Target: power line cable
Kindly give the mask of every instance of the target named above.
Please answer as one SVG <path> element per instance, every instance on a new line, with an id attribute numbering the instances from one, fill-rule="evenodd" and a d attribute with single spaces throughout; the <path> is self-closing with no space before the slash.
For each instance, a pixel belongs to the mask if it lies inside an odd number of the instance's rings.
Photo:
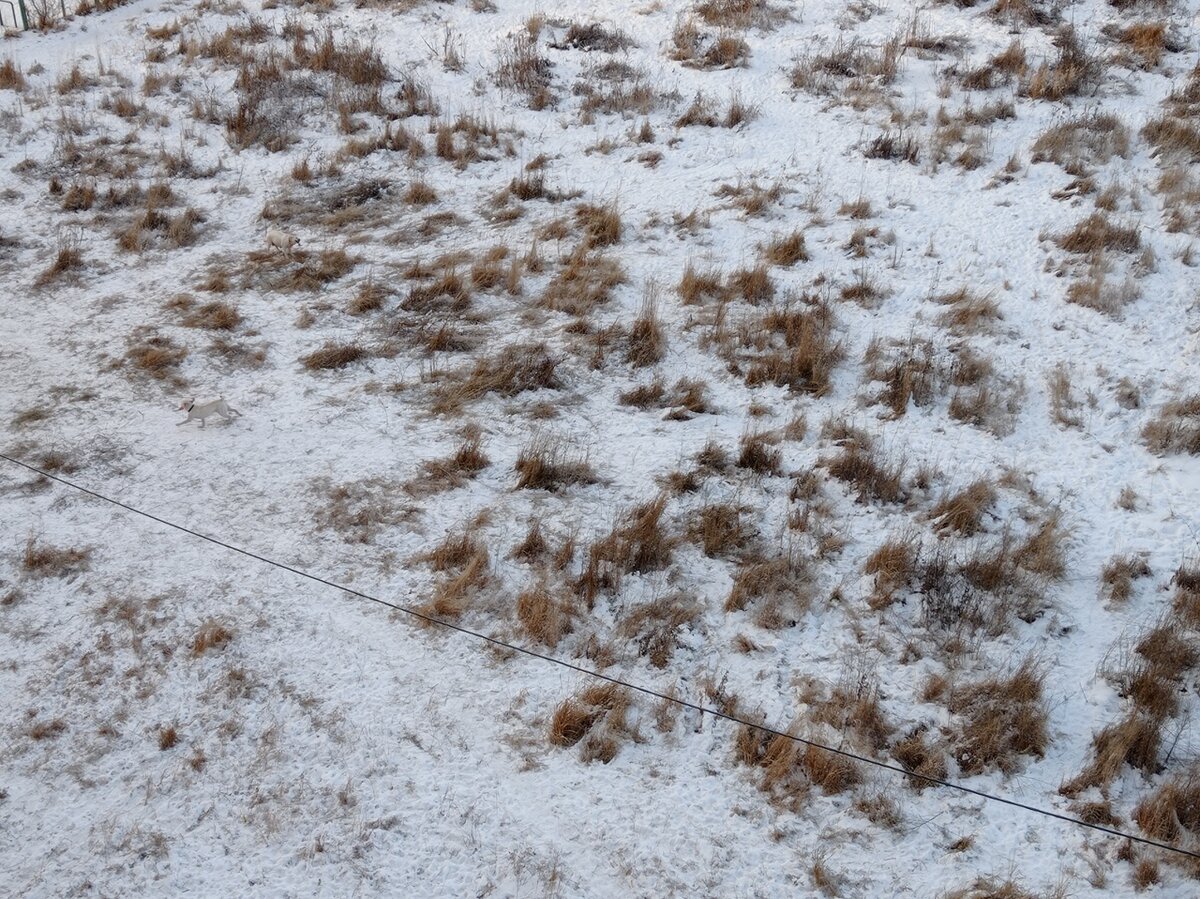
<path id="1" fill-rule="evenodd" d="M 426 622 L 544 662 L 548 663 L 704 714 L 861 763 L 985 800 L 1191 858 L 1200 859 L 1200 853 L 979 790 L 954 782 L 907 770 L 902 767 L 808 739 L 658 691 L 580 666 L 568 661 L 508 642 L 402 605 L 396 604 L 262 555 L 155 515 L 4 454 L 0 452 L 0 459 L 99 500 L 167 527 L 241 555 Z"/>

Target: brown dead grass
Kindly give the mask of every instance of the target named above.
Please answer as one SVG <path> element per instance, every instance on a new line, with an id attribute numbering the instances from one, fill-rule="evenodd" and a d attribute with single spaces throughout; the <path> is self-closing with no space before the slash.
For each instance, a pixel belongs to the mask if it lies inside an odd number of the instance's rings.
<path id="1" fill-rule="evenodd" d="M 946 751 L 937 741 L 931 740 L 928 732 L 917 729 L 896 742 L 891 748 L 892 755 L 906 770 L 917 776 L 909 777 L 908 782 L 914 789 L 921 790 L 932 785 L 926 778 L 944 780 L 947 774 Z"/>
<path id="2" fill-rule="evenodd" d="M 765 559 L 746 559 L 737 567 L 732 588 L 723 608 L 728 613 L 746 610 L 752 603 L 755 607 L 755 623 L 769 631 L 794 626 L 810 607 L 815 597 L 815 585 L 809 567 L 797 552 L 785 552 L 773 558 Z"/>
<path id="3" fill-rule="evenodd" d="M 823 461 L 830 475 L 854 488 L 859 502 L 877 501 L 887 503 L 901 502 L 905 497 L 903 460 L 890 461 L 881 459 L 877 451 L 856 441 L 849 441 L 842 449 L 839 455 Z"/>
<path id="4" fill-rule="evenodd" d="M 317 371 L 338 370 L 369 357 L 368 350 L 356 343 L 340 343 L 329 341 L 318 349 L 300 358 L 303 367 L 311 371 Z"/>
<path id="5" fill-rule="evenodd" d="M 656 297 L 653 289 L 648 291 L 638 316 L 631 325 L 625 360 L 635 367 L 646 367 L 658 363 L 665 356 L 667 345 L 666 333 L 658 315 Z"/>
<path id="6" fill-rule="evenodd" d="M 788 234 L 778 235 L 771 240 L 763 249 L 764 257 L 770 264 L 783 267 L 789 267 L 799 262 L 809 261 L 809 255 L 807 250 L 804 232 L 798 229 Z"/>
<path id="7" fill-rule="evenodd" d="M 188 313 L 183 320 L 183 324 L 187 327 L 227 331 L 236 329 L 242 323 L 242 317 L 236 308 L 225 302 L 212 302 L 204 304 Z"/>
<path id="8" fill-rule="evenodd" d="M 703 303 L 706 299 L 719 301 L 727 297 L 723 275 L 717 270 L 700 271 L 690 260 L 686 265 L 676 289 L 682 302 L 687 305 L 695 305 Z"/>
<path id="9" fill-rule="evenodd" d="M 51 263 L 39 273 L 34 282 L 34 287 L 43 287 L 61 279 L 66 274 L 79 271 L 85 265 L 82 254 L 78 247 L 73 245 L 61 246 Z"/>
<path id="10" fill-rule="evenodd" d="M 1166 403 L 1155 418 L 1146 423 L 1142 431 L 1142 437 L 1150 451 L 1160 455 L 1185 453 L 1192 455 L 1200 455 L 1200 392 Z"/>
<path id="11" fill-rule="evenodd" d="M 491 464 L 483 448 L 482 432 L 474 426 L 467 428 L 462 439 L 454 452 L 447 456 L 422 463 L 423 474 L 405 486 L 418 495 L 427 495 L 460 487 L 476 476 Z"/>
<path id="12" fill-rule="evenodd" d="M 1029 98 L 1057 102 L 1069 97 L 1082 95 L 1096 88 L 1104 76 L 1104 65 L 1099 59 L 1088 52 L 1073 27 L 1067 26 L 1060 29 L 1055 38 L 1055 45 L 1058 50 L 1057 56 L 1030 71 L 1022 78 L 1019 88 L 1020 94 Z"/>
<path id="13" fill-rule="evenodd" d="M 573 609 L 571 605 L 554 596 L 546 586 L 538 586 L 522 592 L 517 596 L 516 611 L 517 618 L 526 635 L 531 639 L 542 643 L 552 649 L 572 630 Z"/>
<path id="14" fill-rule="evenodd" d="M 191 642 L 191 650 L 193 657 L 201 656 L 211 649 L 221 649 L 233 639 L 233 631 L 222 623 L 215 621 L 207 621 L 199 630 Z"/>
<path id="15" fill-rule="evenodd" d="M 695 624 L 700 619 L 701 608 L 695 601 L 683 594 L 673 593 L 635 606 L 629 610 L 621 622 L 619 629 L 621 635 L 634 641 L 639 655 L 646 658 L 654 668 L 663 669 L 667 667 L 678 644 L 680 631 Z"/>
<path id="16" fill-rule="evenodd" d="M 188 354 L 187 348 L 179 346 L 170 337 L 149 333 L 134 336 L 126 352 L 126 360 L 138 371 L 158 380 L 178 380 L 178 368 Z"/>
<path id="17" fill-rule="evenodd" d="M 1124 602 L 1132 595 L 1134 579 L 1150 576 L 1151 572 L 1149 565 L 1143 557 L 1130 554 L 1122 555 L 1118 554 L 1113 556 L 1105 565 L 1101 572 L 1101 581 L 1109 597 L 1116 602 Z"/>
<path id="18" fill-rule="evenodd" d="M 600 591 L 617 590 L 624 574 L 657 571 L 669 566 L 677 540 L 665 527 L 664 515 L 669 497 L 664 493 L 654 499 L 636 506 L 626 512 L 608 535 L 597 540 L 589 549 L 586 565 L 574 585 L 577 593 L 591 610 Z"/>
<path id="19" fill-rule="evenodd" d="M 5 57 L 0 63 L 0 91 L 5 89 L 19 92 L 25 90 L 27 83 L 20 68 L 11 57 Z"/>
<path id="20" fill-rule="evenodd" d="M 1096 211 L 1076 224 L 1073 228 L 1057 236 L 1054 241 L 1065 251 L 1082 255 L 1092 255 L 1105 251 L 1131 253 L 1141 249 L 1142 244 L 1138 228 L 1118 225 L 1102 212 Z"/>
<path id="21" fill-rule="evenodd" d="M 561 442 L 550 436 L 540 435 L 533 438 L 520 452 L 514 466 L 518 475 L 517 488 L 522 489 L 539 489 L 554 492 L 570 486 L 595 484 L 598 480 L 594 469 L 588 462 L 584 453 L 572 451 Z"/>
<path id="22" fill-rule="evenodd" d="M 954 756 L 964 774 L 972 775 L 995 769 L 1011 774 L 1019 768 L 1020 756 L 1042 757 L 1049 742 L 1048 714 L 1042 691 L 1044 673 L 1032 659 L 1026 659 L 1011 675 L 986 678 L 969 685 L 952 689 L 947 704 L 950 711 L 960 717 L 953 749 Z"/>
<path id="23" fill-rule="evenodd" d="M 979 295 L 968 288 L 964 287 L 956 291 L 935 297 L 935 301 L 947 307 L 946 311 L 939 317 L 939 323 L 956 334 L 965 334 L 978 332 L 984 330 L 992 323 L 1001 318 L 998 303 L 989 295 Z"/>
<path id="24" fill-rule="evenodd" d="M 31 537 L 27 542 L 21 560 L 22 569 L 31 575 L 42 578 L 51 577 L 69 577 L 87 570 L 92 554 L 91 548 L 79 548 L 57 547 L 40 543 Z"/>
<path id="25" fill-rule="evenodd" d="M 597 684 L 560 703 L 551 719 L 548 736 L 552 745 L 566 747 L 581 744 L 581 758 L 585 761 L 609 762 L 618 754 L 621 740 L 631 737 L 636 738 L 636 733 L 627 723 L 626 716 L 632 702 L 626 690 L 614 684 Z"/>
<path id="26" fill-rule="evenodd" d="M 1134 819 L 1142 830 L 1154 839 L 1171 844 L 1189 843 L 1200 836 L 1200 776 L 1189 774 L 1173 778 L 1160 787 L 1138 805 L 1134 812 Z"/>
<path id="27" fill-rule="evenodd" d="M 726 69 L 745 66 L 750 56 L 750 46 L 741 36 L 730 30 L 710 31 L 702 28 L 694 18 L 680 18 L 672 36 L 672 44 L 669 54 L 670 58 L 690 68 L 707 69 Z"/>
<path id="28" fill-rule="evenodd" d="M 952 531 L 963 536 L 974 536 L 982 527 L 983 516 L 994 504 L 997 498 L 996 489 L 986 480 L 981 479 L 974 482 L 960 492 L 949 495 L 940 500 L 930 512 L 930 516 L 935 522 L 935 528 L 942 532 Z"/>
<path id="29" fill-rule="evenodd" d="M 834 332 L 834 317 L 831 308 L 821 298 L 809 296 L 743 319 L 723 337 L 721 354 L 736 366 L 733 371 L 744 376 L 746 383 L 751 387 L 770 383 L 800 393 L 822 396 L 828 391 L 835 368 L 844 356 L 843 349 Z"/>
<path id="30" fill-rule="evenodd" d="M 748 431 L 741 436 L 739 443 L 739 453 L 735 464 L 740 468 L 762 475 L 779 477 L 782 473 L 782 452 L 775 446 L 779 441 L 778 435 L 772 432 L 762 431 Z"/>
<path id="31" fill-rule="evenodd" d="M 726 502 L 709 502 L 700 507 L 693 515 L 687 531 L 689 538 L 699 544 L 704 554 L 710 557 L 726 557 L 744 548 L 750 536 L 750 529 L 742 520 L 743 508 L 735 504 Z"/>
<path id="32" fill-rule="evenodd" d="M 874 609 L 879 609 L 891 604 L 897 591 L 912 581 L 917 571 L 917 542 L 915 533 L 902 533 L 890 538 L 874 550 L 864 563 L 863 574 L 874 575 L 874 589 L 868 603 Z"/>
<path id="33" fill-rule="evenodd" d="M 447 382 L 435 389 L 433 411 L 441 413 L 458 411 L 465 403 L 477 401 L 492 393 L 507 398 L 534 391 L 561 389 L 562 383 L 557 372 L 560 359 L 551 354 L 546 343 L 517 343 L 502 348 L 492 355 L 480 357 L 470 368 L 451 375 Z"/>
<path id="34" fill-rule="evenodd" d="M 610 300 L 614 289 L 626 280 L 625 272 L 616 259 L 607 255 L 589 252 L 585 246 L 581 245 L 571 253 L 566 263 L 553 274 L 539 300 L 540 305 L 548 309 L 573 315 L 586 315 Z"/>

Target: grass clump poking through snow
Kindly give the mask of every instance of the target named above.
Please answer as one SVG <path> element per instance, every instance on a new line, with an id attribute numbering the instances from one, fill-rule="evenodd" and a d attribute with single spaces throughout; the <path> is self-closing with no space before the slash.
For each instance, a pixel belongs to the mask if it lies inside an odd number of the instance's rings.
<path id="1" fill-rule="evenodd" d="M 422 474 L 405 486 L 407 490 L 416 495 L 426 495 L 460 487 L 477 476 L 491 464 L 483 448 L 482 433 L 478 426 L 470 425 L 465 428 L 462 438 L 454 452 L 443 458 L 422 462 Z"/>
<path id="2" fill-rule="evenodd" d="M 93 550 L 85 548 L 56 547 L 38 542 L 31 537 L 27 542 L 21 560 L 21 566 L 24 571 L 37 577 L 66 577 L 82 572 L 88 568 Z"/>
<path id="3" fill-rule="evenodd" d="M 774 266 L 789 267 L 799 262 L 804 262 L 809 260 L 804 233 L 800 230 L 796 230 L 788 234 L 775 237 L 764 249 L 764 259 Z"/>
<path id="4" fill-rule="evenodd" d="M 658 315 L 656 294 L 652 287 L 648 291 L 638 316 L 631 325 L 626 356 L 626 361 L 635 367 L 644 367 L 656 364 L 661 361 L 666 351 L 666 337 L 662 323 Z"/>
<path id="5" fill-rule="evenodd" d="M 1135 252 L 1141 248 L 1142 244 L 1138 228 L 1123 226 L 1115 223 L 1102 213 L 1097 211 L 1080 221 L 1072 228 L 1056 237 L 1055 241 L 1060 247 L 1068 252 L 1083 255 L 1091 255 L 1106 251 L 1113 251 L 1129 253 Z"/>
<path id="6" fill-rule="evenodd" d="M 1200 392 L 1172 401 L 1164 405 L 1157 416 L 1145 425 L 1141 436 L 1149 449 L 1159 455 L 1184 453 L 1194 455 L 1200 454 Z"/>
<path id="7" fill-rule="evenodd" d="M 600 684 L 588 688 L 561 703 L 556 709 L 550 721 L 548 737 L 553 746 L 568 747 L 581 744 L 580 756 L 585 762 L 600 761 L 606 764 L 616 757 L 623 740 L 637 737 L 636 730 L 630 727 L 626 717 L 632 702 L 626 690 L 616 684 Z"/>
<path id="8" fill-rule="evenodd" d="M 517 487 L 521 489 L 536 489 L 557 491 L 569 486 L 594 484 L 599 479 L 584 454 L 571 451 L 560 441 L 547 435 L 539 435 L 529 442 L 520 452 L 514 466 L 518 476 Z"/>
<path id="9" fill-rule="evenodd" d="M 11 57 L 6 57 L 0 63 L 0 90 L 6 89 L 18 92 L 25 90 L 27 83 L 21 70 Z"/>
<path id="10" fill-rule="evenodd" d="M 987 678 L 969 685 L 952 689 L 946 705 L 959 719 L 953 750 L 955 758 L 964 774 L 971 775 L 995 769 L 1008 773 L 1018 770 L 1021 756 L 1042 757 L 1049 743 L 1048 714 L 1042 693 L 1045 674 L 1032 660 L 1027 659 L 1011 675 Z"/>
<path id="11" fill-rule="evenodd" d="M 305 368 L 311 371 L 321 371 L 341 369 L 365 358 L 369 355 L 366 349 L 356 343 L 339 344 L 331 341 L 300 359 Z"/>
<path id="12" fill-rule="evenodd" d="M 546 343 L 515 344 L 501 349 L 493 355 L 480 357 L 469 369 L 452 374 L 446 383 L 435 389 L 433 411 L 441 413 L 456 411 L 466 403 L 479 400 L 491 393 L 507 398 L 531 391 L 559 389 L 562 385 L 557 373 L 559 359 L 551 354 Z"/>
<path id="13" fill-rule="evenodd" d="M 531 639 L 542 643 L 551 649 L 556 648 L 561 639 L 573 629 L 572 620 L 573 610 L 571 606 L 552 594 L 546 586 L 538 586 L 519 593 L 516 602 L 516 616 L 526 635 Z"/>

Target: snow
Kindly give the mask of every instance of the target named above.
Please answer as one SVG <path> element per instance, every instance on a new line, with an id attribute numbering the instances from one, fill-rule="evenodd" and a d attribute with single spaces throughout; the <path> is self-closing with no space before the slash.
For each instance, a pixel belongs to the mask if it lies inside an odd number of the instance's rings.
<path id="1" fill-rule="evenodd" d="M 1167 15 L 1188 47 L 1147 72 L 1111 64 L 1100 88 L 1064 104 L 1015 97 L 1010 87 L 969 97 L 1014 100 L 1016 118 L 995 122 L 977 170 L 864 158 L 862 145 L 890 125 L 880 99 L 860 106 L 791 89 L 786 72 L 798 56 L 854 38 L 874 47 L 911 25 L 968 42 L 961 70 L 1006 48 L 1015 35 L 980 5 L 790 4 L 792 19 L 772 31 L 750 29 L 748 67 L 716 71 L 690 69 L 668 58 L 681 3 L 496 1 L 495 12 L 469 5 L 134 3 L 0 42 L 30 85 L 22 92 L 0 89 L 0 449 L 33 461 L 53 449 L 75 460 L 66 476 L 89 488 L 263 555 L 408 607 L 429 599 L 438 577 L 415 558 L 481 513 L 491 581 L 463 624 L 525 644 L 512 609 L 530 567 L 505 557 L 536 519 L 554 547 L 571 533 L 583 551 L 710 440 L 734 451 L 746 430 L 781 428 L 802 413 L 807 436 L 778 443 L 786 473 L 808 470 L 834 453 L 821 424 L 840 416 L 875 435 L 886 455 L 941 470 L 934 487 L 907 504 L 865 504 L 818 468 L 835 530 L 847 543 L 818 564 L 818 598 L 796 627 L 770 632 L 723 608 L 736 567 L 682 543 L 669 569 L 627 576 L 554 653 L 588 667 L 589 627 L 617 654 L 605 673 L 712 705 L 706 686 L 724 681 L 744 712 L 802 728 L 805 679 L 834 684 L 858 663 L 877 676 L 884 708 L 897 727 L 952 725 L 949 711 L 920 697 L 929 674 L 958 674 L 968 680 L 1010 668 L 1032 653 L 1044 664 L 1052 743 L 1013 774 L 954 777 L 973 787 L 1070 814 L 1058 788 L 1090 759 L 1091 736 L 1118 717 L 1125 701 L 1097 671 L 1121 636 L 1149 627 L 1170 604 L 1170 575 L 1196 554 L 1200 472 L 1195 457 L 1151 455 L 1139 433 L 1167 401 L 1190 391 L 1198 374 L 1194 273 L 1181 258 L 1193 238 L 1167 232 L 1155 191 L 1160 161 L 1137 132 L 1197 63 L 1194 0 Z M 664 732 L 651 702 L 634 706 L 641 741 L 625 740 L 607 765 L 546 740 L 557 704 L 586 685 L 581 677 L 469 640 L 218 549 L 7 466 L 0 481 L 0 894 L 37 895 L 813 896 L 816 859 L 839 877 L 838 895 L 926 897 L 970 885 L 979 876 L 1011 877 L 1041 895 L 1064 883 L 1072 897 L 1132 892 L 1131 865 L 1116 858 L 1119 840 L 935 788 L 917 792 L 886 772 L 866 773 L 872 788 L 898 799 L 903 822 L 894 829 L 876 826 L 852 808 L 854 794 L 812 791 L 794 811 L 757 789 L 758 772 L 736 763 L 733 727 L 686 711 Z M 319 293 L 240 285 L 224 295 L 197 287 L 210 267 L 238 268 L 265 250 L 263 206 L 305 189 L 288 175 L 301 157 L 322 165 L 348 141 L 318 95 L 286 152 L 236 151 L 221 126 L 193 118 L 192 97 L 233 105 L 234 68 L 152 39 L 147 28 L 181 20 L 184 34 L 219 34 L 231 21 L 302 22 L 372 43 L 397 77 L 413 72 L 443 107 L 512 127 L 515 156 L 456 167 L 433 154 L 424 116 L 404 122 L 431 150 L 414 168 L 440 195 L 424 210 L 399 201 L 413 175 L 407 155 L 385 151 L 341 161 L 340 185 L 386 178 L 379 224 L 342 230 L 282 222 L 303 240 L 302 249 L 343 248 L 363 259 Z M 595 370 L 567 315 L 534 308 L 565 241 L 540 241 L 546 274 L 525 274 L 522 296 L 477 292 L 478 322 L 454 323 L 480 341 L 477 350 L 428 355 L 401 333 L 389 352 L 334 372 L 306 372 L 298 360 L 330 339 L 385 345 L 383 326 L 409 289 L 402 272 L 415 261 L 507 243 L 518 256 L 542 226 L 581 202 L 616 203 L 624 239 L 608 251 L 628 272 L 612 301 L 591 315 L 597 327 L 630 322 L 654 282 L 669 352 L 653 370 L 628 367 L 619 350 Z M 1046 584 L 1036 619 L 984 636 L 951 663 L 925 635 L 915 597 L 875 613 L 862 563 L 890 535 L 912 526 L 937 543 L 923 513 L 941 494 L 1011 469 L 1033 489 L 1002 488 L 989 538 L 1057 508 L 1068 528 L 1068 576 Z M 786 292 L 829 294 L 845 355 L 823 397 L 749 386 L 706 343 L 708 309 L 680 304 L 674 284 L 688 261 L 729 270 L 758 261 L 758 245 L 803 228 L 811 260 L 772 271 L 780 303 Z M 1049 238 L 1090 214 L 1094 197 L 1053 199 L 1073 178 L 1055 164 L 1029 162 L 1029 146 L 1048 126 L 1092 108 L 1115 112 L 1135 135 L 1130 155 L 1097 166 L 1097 184 L 1132 190 L 1113 218 L 1136 225 L 1156 262 L 1136 277 L 1141 296 L 1113 317 L 1065 301 L 1069 261 Z M 928 337 L 943 356 L 950 337 L 932 297 L 965 285 L 997 302 L 1002 320 L 965 340 L 1021 389 L 1019 412 L 1000 434 L 953 421 L 946 394 L 894 418 L 865 401 L 881 386 L 865 383 L 860 359 L 873 338 Z M 148 156 L 135 179 L 144 186 L 162 173 L 158 151 L 185 149 L 202 172 L 169 179 L 174 191 L 205 216 L 195 245 L 129 254 L 97 211 L 65 212 L 46 184 L 58 170 L 65 187 L 63 115 L 80 118 L 79 143 L 131 133 Z M 571 87 L 604 54 L 545 48 L 581 20 L 621 28 L 637 43 L 617 56 L 678 97 L 649 115 L 657 139 L 632 142 L 642 117 L 599 114 L 583 123 Z M 562 361 L 563 389 L 469 401 L 462 416 L 430 412 L 434 375 L 469 368 L 473 358 L 527 340 L 546 340 Z M 667 516 L 675 533 L 705 500 L 742 502 L 764 546 L 812 548 L 788 529 L 790 479 L 737 471 L 671 500 Z M 557 107 L 537 112 L 492 79 L 500 44 L 536 12 L 548 17 L 540 47 L 552 60 Z M 664 670 L 641 657 L 618 624 L 637 603 L 684 590 L 701 608 Z M 602 480 L 555 493 L 514 489 L 513 461 L 534 434 L 553 434 L 584 450 Z M 937 95 L 953 56 L 905 52 L 890 98 L 927 141 L 943 104 L 953 114 L 969 95 Z M 367 544 L 317 526 L 321 487 L 370 479 L 396 509 Z M 226 361 L 164 304 L 181 292 L 234 304 L 246 320 L 229 339 L 268 350 L 261 368 Z M 491 464 L 461 488 L 411 497 L 399 489 L 476 421 Z M 707 380 L 714 413 L 675 422 L 618 402 L 618 394 L 657 375 Z M 583 192 L 577 201 L 518 203 L 526 214 L 512 222 L 488 222 L 489 201 L 536 156 L 546 156 L 549 187 Z M 186 384 L 157 381 L 120 364 L 134 329 L 149 324 L 190 351 L 178 370 Z M 1185 728 L 1166 772 L 1149 780 L 1127 766 L 1109 794 L 1126 830 L 1142 797 L 1200 750 Z M 26 541 L 92 549 L 86 570 L 68 577 L 39 578 L 22 569 Z M 759 113 L 739 128 L 674 127 L 698 90 L 723 109 L 734 91 Z M 1153 573 L 1125 604 L 1105 602 L 1100 569 L 1116 553 L 1144 553 Z M 245 415 L 230 424 L 176 427 L 180 397 L 223 395 Z M 747 217 L 714 194 L 720 184 L 781 184 L 783 198 L 763 217 Z M 1100 32 L 1126 18 L 1097 0 L 1066 8 L 1084 38 L 1099 53 L 1115 47 Z M 1046 373 L 1069 366 L 1080 428 L 1063 427 L 1051 415 Z M 34 284 L 65 238 L 76 236 L 86 265 L 77 278 Z M 359 284 L 374 279 L 397 290 L 382 311 L 356 317 L 343 313 Z M 134 93 L 153 115 L 124 122 L 100 104 L 129 78 Z M 877 305 L 838 300 L 838 289 L 865 273 L 887 290 Z M 860 223 L 895 236 L 861 260 L 842 249 Z M 453 210 L 466 221 L 430 238 L 411 231 L 430 212 Z M 208 621 L 233 632 L 228 645 L 194 655 L 192 638 Z M 1186 871 L 1164 864 L 1155 896 L 1196 893 Z M 463 72 L 446 71 L 431 50 L 449 33 L 459 42 Z M 182 88 L 139 97 L 151 69 L 182 77 Z M 1032 61 L 1053 54 L 1049 36 L 1031 26 L 1020 33 Z M 99 84 L 67 95 L 54 89 L 73 64 Z M 1125 410 L 1112 389 L 1121 377 L 1141 387 L 1142 407 Z M 672 219 L 700 209 L 710 226 L 690 232 Z M 839 206 L 867 197 L 875 210 L 857 222 Z M 1022 160 L 1011 183 L 989 186 L 1013 153 Z M 33 739 L 32 724 L 62 719 L 58 736 Z M 179 745 L 159 750 L 159 728 L 174 724 Z M 1121 489 L 1136 490 L 1134 511 L 1116 508 Z M 654 168 L 635 157 L 648 148 L 664 154 Z M 733 647 L 744 632 L 760 647 L 744 654 Z M 167 49 L 161 64 L 146 62 L 148 48 Z M 756 310 L 734 302 L 731 322 Z"/>

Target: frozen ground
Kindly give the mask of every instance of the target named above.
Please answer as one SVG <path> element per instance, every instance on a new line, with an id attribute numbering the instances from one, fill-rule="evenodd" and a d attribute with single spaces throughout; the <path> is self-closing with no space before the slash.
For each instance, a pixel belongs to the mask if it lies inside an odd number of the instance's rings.
<path id="1" fill-rule="evenodd" d="M 959 4 L 763 3 L 225 3 L 131 3 L 0 42 L 0 448 L 124 502 L 338 582 L 647 686 L 910 767 L 912 741 L 929 745 L 927 772 L 1130 831 L 1200 846 L 1200 822 L 1183 802 L 1156 825 L 1140 804 L 1194 782 L 1198 617 L 1188 611 L 1200 505 L 1195 409 L 1174 410 L 1174 442 L 1152 431 L 1197 384 L 1196 152 L 1145 127 L 1162 116 L 1188 130 L 1200 112 L 1195 2 Z M 862 768 L 825 780 L 820 764 L 742 739 L 732 726 L 635 697 L 595 709 L 586 737 L 554 731 L 587 683 L 562 669 L 500 652 L 210 546 L 6 466 L 0 483 L 0 892 L 5 895 L 854 896 L 1196 895 L 1195 871 L 1118 840 Z M 1094 737 L 1130 714 L 1157 727 L 1152 747 L 1123 746 L 1107 774 L 1067 788 L 1096 757 Z M 593 477 L 551 489 L 518 487 L 518 458 L 547 442 Z M 1028 658 L 1041 686 L 972 717 L 971 684 L 1010 677 Z M 243 415 L 178 427 L 180 399 L 220 394 Z M 805 251 L 756 270 L 768 243 L 800 231 Z M 1115 232 L 1079 247 L 1063 237 L 1093 212 Z M 981 498 L 953 525 L 938 504 L 977 481 Z M 431 469 L 476 435 L 486 466 Z M 265 249 L 269 224 L 302 238 L 294 260 Z M 358 350 L 326 370 L 302 361 L 328 343 Z M 1125 597 L 1101 576 L 1116 556 L 1136 575 Z M 678 287 L 687 266 L 725 278 L 707 292 Z M 798 313 L 806 338 L 768 334 L 782 309 Z M 890 538 L 909 561 L 883 570 L 870 557 Z M 699 381 L 704 403 L 669 400 L 679 379 Z M 535 521 L 548 550 L 513 557 Z M 735 46 L 727 67 L 703 63 L 719 37 Z M 627 527 L 631 511 L 662 496 L 662 511 Z M 1060 25 L 1074 24 L 1081 57 L 1067 59 Z M 1159 689 L 1156 706 L 1129 684 L 1138 672 Z M 1037 86 L 1057 77 L 1072 82 L 1060 98 Z M 1023 63 L 989 63 L 1017 42 Z M 1130 25 L 1163 23 L 1136 43 Z M 640 406 L 628 392 L 661 381 Z M 981 762 L 973 739 L 1001 746 Z"/>

